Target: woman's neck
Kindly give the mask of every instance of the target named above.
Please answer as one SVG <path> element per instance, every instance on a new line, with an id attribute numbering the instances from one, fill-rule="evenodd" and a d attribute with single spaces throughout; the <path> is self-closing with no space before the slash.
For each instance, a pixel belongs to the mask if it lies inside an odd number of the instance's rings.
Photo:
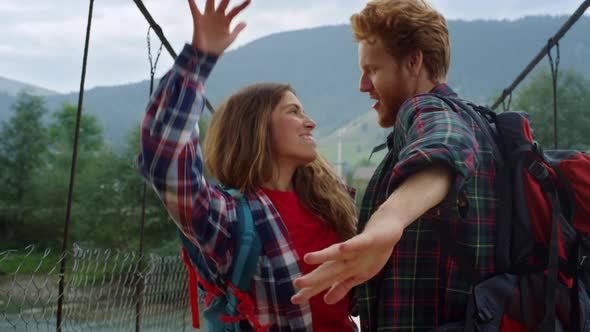
<path id="1" fill-rule="evenodd" d="M 263 187 L 273 190 L 280 191 L 293 191 L 293 181 L 292 181 L 296 168 L 295 166 L 283 166 L 279 166 L 275 167 L 273 173 L 271 180 L 263 184 Z"/>

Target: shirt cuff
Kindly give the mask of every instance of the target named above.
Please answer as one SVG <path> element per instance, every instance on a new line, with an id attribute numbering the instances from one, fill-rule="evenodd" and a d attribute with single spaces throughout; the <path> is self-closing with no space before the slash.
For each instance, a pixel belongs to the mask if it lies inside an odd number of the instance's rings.
<path id="1" fill-rule="evenodd" d="M 219 58 L 218 55 L 207 53 L 193 47 L 189 44 L 185 44 L 183 49 L 176 59 L 175 61 L 174 68 L 181 70 L 187 70 L 192 73 L 195 74 L 204 79 L 208 77 L 211 71 Z"/>
<path id="2" fill-rule="evenodd" d="M 445 167 L 449 170 L 451 177 L 451 183 L 449 191 L 443 200 L 424 214 L 425 217 L 429 217 L 441 220 L 451 220 L 463 217 L 467 214 L 468 205 L 467 195 L 465 191 L 465 186 L 471 175 L 469 170 L 472 167 L 460 167 L 444 154 L 439 154 L 428 160 L 422 159 L 420 160 L 404 161 L 398 164 L 394 169 L 394 177 L 392 182 L 397 186 L 408 176 L 419 172 L 429 167 L 440 165 Z"/>

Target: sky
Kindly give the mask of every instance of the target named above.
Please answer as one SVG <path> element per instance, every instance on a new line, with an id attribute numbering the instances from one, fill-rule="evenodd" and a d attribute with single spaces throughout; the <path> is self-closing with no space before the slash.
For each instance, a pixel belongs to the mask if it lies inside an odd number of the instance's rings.
<path id="1" fill-rule="evenodd" d="M 52 0 L 48 1 L 30 0 L 0 0 L 0 29 L 2 41 L 0 45 L 0 77 L 21 81 L 62 93 L 75 91 L 79 89 L 89 4 L 89 0 Z M 141 81 L 149 78 L 149 66 L 146 37 L 148 25 L 133 0 L 95 0 L 85 87 L 109 86 Z M 361 10 L 367 0 L 253 0 L 251 4 L 235 21 L 245 21 L 248 25 L 231 48 L 238 47 L 263 36 L 279 32 L 322 26 L 348 23 L 350 15 Z M 584 0 L 430 0 L 429 2 L 449 20 L 500 19 L 512 20 L 531 15 L 571 15 Z M 175 50 L 180 51 L 184 43 L 189 41 L 192 35 L 191 16 L 186 0 L 142 0 L 145 5 L 159 25 Z M 156 76 L 162 75 L 172 64 L 172 59 L 164 48 L 160 59 Z M 156 35 L 152 33 L 152 51 L 155 55 L 159 42 Z M 206 0 L 196 0 L 198 6 L 203 7 Z M 230 6 L 239 2 L 231 1 Z"/>

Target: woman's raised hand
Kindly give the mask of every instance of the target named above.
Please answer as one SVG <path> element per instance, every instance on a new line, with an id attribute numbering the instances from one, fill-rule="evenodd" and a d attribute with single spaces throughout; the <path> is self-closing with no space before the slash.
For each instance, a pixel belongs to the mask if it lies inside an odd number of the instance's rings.
<path id="1" fill-rule="evenodd" d="M 195 3 L 195 0 L 188 0 L 193 20 L 193 31 L 192 46 L 206 53 L 217 55 L 221 55 L 233 42 L 241 31 L 245 28 L 246 23 L 242 22 L 238 23 L 233 30 L 230 31 L 230 26 L 233 19 L 250 4 L 251 0 L 246 0 L 234 7 L 226 13 L 227 8 L 230 0 L 221 0 L 216 10 L 215 6 L 215 0 L 206 0 L 205 8 L 202 13 Z"/>

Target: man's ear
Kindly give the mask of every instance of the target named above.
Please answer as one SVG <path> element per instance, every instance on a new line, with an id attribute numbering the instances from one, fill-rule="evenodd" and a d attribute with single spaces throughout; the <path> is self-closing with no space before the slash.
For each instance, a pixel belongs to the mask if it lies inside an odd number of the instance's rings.
<path id="1" fill-rule="evenodd" d="M 407 68 L 412 76 L 418 76 L 423 66 L 423 52 L 419 49 L 412 51 L 406 58 L 406 62 Z"/>

